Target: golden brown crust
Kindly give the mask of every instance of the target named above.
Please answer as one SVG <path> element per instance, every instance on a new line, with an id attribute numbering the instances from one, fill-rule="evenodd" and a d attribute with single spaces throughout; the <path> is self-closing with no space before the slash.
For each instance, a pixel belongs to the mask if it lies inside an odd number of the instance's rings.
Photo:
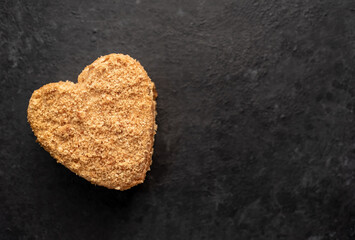
<path id="1" fill-rule="evenodd" d="M 99 58 L 90 65 L 85 68 L 79 76 L 77 85 L 71 82 L 60 82 L 47 84 L 34 92 L 30 100 L 28 108 L 28 120 L 39 143 L 59 162 L 75 173 L 95 184 L 118 190 L 125 190 L 143 182 L 146 174 L 150 167 L 152 160 L 154 137 L 156 129 L 155 119 L 156 111 L 156 95 L 155 86 L 140 63 L 127 55 L 117 54 L 111 54 Z"/>

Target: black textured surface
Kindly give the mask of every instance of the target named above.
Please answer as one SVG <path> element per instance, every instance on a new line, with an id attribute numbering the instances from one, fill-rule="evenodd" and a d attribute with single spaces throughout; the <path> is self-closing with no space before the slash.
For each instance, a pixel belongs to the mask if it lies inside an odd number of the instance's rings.
<path id="1" fill-rule="evenodd" d="M 355 239 L 355 128 L 354 124 L 355 96 L 355 2 L 351 0 L 262 1 L 250 0 L 226 1 L 94 1 L 30 1 L 0 1 L 1 126 L 0 193 L 0 239 L 306 239 L 311 240 L 334 239 Z M 57 163 L 37 144 L 26 119 L 27 104 L 32 92 L 46 83 L 69 79 L 75 81 L 82 69 L 98 57 L 113 52 L 129 54 L 140 61 L 156 84 L 158 92 L 158 130 L 152 167 L 144 184 L 124 192 L 115 191 L 93 186 Z"/>

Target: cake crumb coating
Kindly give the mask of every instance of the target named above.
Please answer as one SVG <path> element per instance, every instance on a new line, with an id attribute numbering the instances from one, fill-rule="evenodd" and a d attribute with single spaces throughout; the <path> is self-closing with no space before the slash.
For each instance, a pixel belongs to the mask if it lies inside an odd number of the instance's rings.
<path id="1" fill-rule="evenodd" d="M 156 99 L 157 95 L 154 84 L 140 63 L 127 55 L 119 54 L 110 54 L 99 58 L 84 69 L 78 77 L 78 83 L 62 82 L 50 83 L 33 92 L 28 108 L 28 121 L 39 143 L 46 150 L 60 163 L 78 175 L 95 184 L 112 189 L 125 190 L 143 182 L 152 162 L 154 137 L 157 127 L 155 122 L 156 110 Z"/>

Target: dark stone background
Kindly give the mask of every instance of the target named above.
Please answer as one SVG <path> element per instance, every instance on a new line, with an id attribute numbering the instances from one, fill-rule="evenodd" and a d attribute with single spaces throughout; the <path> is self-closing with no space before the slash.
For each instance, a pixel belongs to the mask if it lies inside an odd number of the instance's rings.
<path id="1" fill-rule="evenodd" d="M 144 0 L 126 1 L 48 1 L 0 0 L 0 78 L 1 82 L 0 135 L 0 239 L 292 239 L 322 240 L 327 239 L 355 239 L 355 0 L 258 1 L 254 0 L 222 1 L 148 1 Z M 75 81 L 82 69 L 98 57 L 113 52 L 129 54 L 140 61 L 156 84 L 158 92 L 158 130 L 152 167 L 144 184 L 123 192 L 93 186 L 57 163 L 37 144 L 26 119 L 26 109 L 32 92 L 46 83 L 69 79 Z"/>

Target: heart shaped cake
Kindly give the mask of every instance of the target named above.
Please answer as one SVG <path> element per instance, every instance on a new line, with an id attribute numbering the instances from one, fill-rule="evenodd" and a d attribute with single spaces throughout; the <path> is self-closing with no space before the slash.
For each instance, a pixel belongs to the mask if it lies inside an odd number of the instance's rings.
<path id="1" fill-rule="evenodd" d="M 79 76 L 77 84 L 67 81 L 48 84 L 33 92 L 28 108 L 28 121 L 39 143 L 47 151 L 60 163 L 78 175 L 95 184 L 112 189 L 125 190 L 143 182 L 152 162 L 154 137 L 157 127 L 155 123 L 156 109 L 156 95 L 155 86 L 140 63 L 127 55 L 117 54 L 111 54 L 99 58 L 83 70 Z"/>

